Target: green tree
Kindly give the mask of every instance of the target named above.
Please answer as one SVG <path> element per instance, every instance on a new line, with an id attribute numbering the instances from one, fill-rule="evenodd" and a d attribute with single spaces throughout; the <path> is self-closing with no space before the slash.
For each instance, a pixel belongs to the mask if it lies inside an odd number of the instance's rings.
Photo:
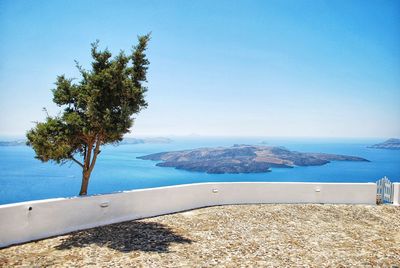
<path id="1" fill-rule="evenodd" d="M 81 77 L 80 81 L 76 82 L 72 79 L 68 79 L 63 75 L 57 77 L 56 86 L 53 90 L 53 101 L 64 110 L 57 116 L 52 117 L 48 115 L 45 122 L 36 123 L 35 127 L 27 132 L 27 144 L 33 148 L 36 154 L 35 158 L 44 162 L 51 161 L 62 164 L 68 161 L 73 161 L 83 169 L 81 187 L 79 195 L 86 195 L 90 176 L 100 152 L 100 147 L 105 144 L 114 144 L 122 141 L 124 133 L 128 133 L 133 123 L 132 116 L 148 105 L 144 99 L 147 89 L 143 84 L 147 82 L 146 77 L 149 62 L 146 57 L 145 51 L 150 38 L 150 34 L 138 37 L 138 44 L 133 47 L 131 55 L 127 55 L 122 51 L 116 56 L 112 58 L 112 54 L 108 50 L 100 51 L 98 47 L 98 41 L 92 44 L 91 54 L 93 59 L 90 70 L 86 70 L 77 64 Z"/>

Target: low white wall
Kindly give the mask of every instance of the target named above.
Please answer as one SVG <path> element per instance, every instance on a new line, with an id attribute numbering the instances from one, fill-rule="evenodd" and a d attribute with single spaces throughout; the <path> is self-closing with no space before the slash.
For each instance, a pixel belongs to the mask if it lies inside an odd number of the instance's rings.
<path id="1" fill-rule="evenodd" d="M 208 206 L 230 204 L 263 203 L 333 203 L 356 204 L 376 204 L 376 184 L 372 183 L 281 183 L 259 182 L 238 182 L 236 183 L 207 183 L 183 185 L 139 190 L 110 194 L 84 197 L 52 199 L 3 205 L 0 206 L 0 247 L 29 241 L 112 223 L 154 216 Z"/>
<path id="2" fill-rule="evenodd" d="M 395 205 L 400 206 L 400 183 L 393 183 L 393 205 Z"/>

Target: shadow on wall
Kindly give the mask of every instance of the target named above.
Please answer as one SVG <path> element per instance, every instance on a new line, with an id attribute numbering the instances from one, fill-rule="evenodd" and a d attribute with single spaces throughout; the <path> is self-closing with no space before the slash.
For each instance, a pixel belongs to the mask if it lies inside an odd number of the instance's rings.
<path id="1" fill-rule="evenodd" d="M 70 249 L 74 247 L 85 247 L 94 244 L 102 247 L 104 246 L 122 252 L 140 251 L 153 252 L 169 252 L 169 246 L 173 243 L 192 243 L 193 241 L 177 234 L 168 227 L 162 224 L 150 222 L 132 221 L 129 222 L 119 223 L 72 233 L 62 240 L 61 244 L 55 247 L 56 249 L 61 250 Z"/>

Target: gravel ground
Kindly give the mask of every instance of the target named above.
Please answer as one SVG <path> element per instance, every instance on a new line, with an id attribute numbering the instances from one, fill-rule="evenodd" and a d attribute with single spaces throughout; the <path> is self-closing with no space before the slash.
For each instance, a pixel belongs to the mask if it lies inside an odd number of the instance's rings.
<path id="1" fill-rule="evenodd" d="M 128 267 L 207 267 L 211 266 L 228 267 L 300 267 L 324 267 L 328 266 L 341 267 L 353 266 L 364 267 L 400 267 L 400 207 L 384 205 L 380 206 L 348 205 L 236 205 L 228 206 L 212 207 L 146 219 L 115 224 L 72 233 L 67 235 L 11 247 L 0 250 L 0 267 L 13 267 L 17 266 L 30 267 L 54 266 L 59 267 Z"/>

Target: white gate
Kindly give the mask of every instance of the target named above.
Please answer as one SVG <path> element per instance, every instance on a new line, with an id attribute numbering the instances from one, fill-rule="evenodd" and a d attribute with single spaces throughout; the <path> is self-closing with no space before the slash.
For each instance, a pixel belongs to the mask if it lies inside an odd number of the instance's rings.
<path id="1" fill-rule="evenodd" d="M 377 197 L 378 203 L 393 203 L 393 184 L 386 176 L 376 182 L 377 186 Z"/>

